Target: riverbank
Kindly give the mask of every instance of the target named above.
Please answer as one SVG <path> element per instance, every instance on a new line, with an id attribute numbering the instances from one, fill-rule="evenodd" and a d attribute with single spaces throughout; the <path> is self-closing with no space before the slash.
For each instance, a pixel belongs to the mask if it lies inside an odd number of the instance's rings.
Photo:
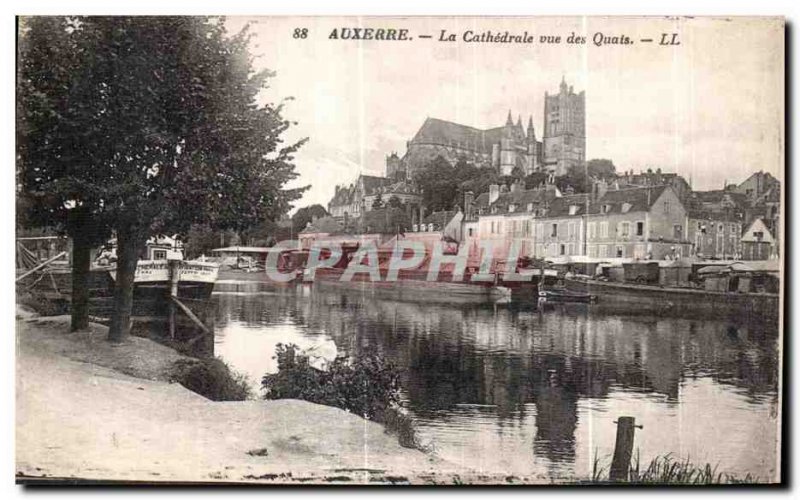
<path id="1" fill-rule="evenodd" d="M 455 483 L 467 474 L 473 483 L 490 481 L 422 452 L 401 447 L 395 436 L 387 434 L 380 425 L 338 409 L 295 400 L 224 402 L 213 402 L 169 380 L 173 363 L 185 357 L 169 348 L 143 338 L 133 337 L 119 346 L 105 342 L 107 328 L 93 323 L 87 332 L 68 334 L 69 317 L 17 317 L 16 472 L 19 479 L 56 478 L 110 481 L 131 481 L 329 483 Z"/>

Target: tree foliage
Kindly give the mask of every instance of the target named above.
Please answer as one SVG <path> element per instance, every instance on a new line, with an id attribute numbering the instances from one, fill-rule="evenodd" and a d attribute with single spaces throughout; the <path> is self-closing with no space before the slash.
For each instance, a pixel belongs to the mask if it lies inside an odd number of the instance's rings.
<path id="1" fill-rule="evenodd" d="M 316 218 L 321 218 L 329 215 L 326 209 L 321 204 L 316 204 L 298 209 L 292 217 L 292 226 L 295 233 L 298 233 L 306 228 L 309 222 L 311 222 Z"/>
<path id="2" fill-rule="evenodd" d="M 309 358 L 305 355 L 293 344 L 286 345 L 278 344 L 276 351 L 278 366 L 278 373 L 265 375 L 262 380 L 262 386 L 265 391 L 265 399 L 301 399 L 315 403 L 338 407 L 368 419 L 373 419 L 400 402 L 399 381 L 399 372 L 396 367 L 379 356 L 365 356 L 352 362 L 341 356 L 332 361 L 325 372 L 310 366 Z"/>
<path id="3" fill-rule="evenodd" d="M 616 168 L 612 161 L 608 159 L 592 159 L 587 162 L 587 174 L 592 177 L 599 179 L 612 180 L 616 177 Z"/>
<path id="4" fill-rule="evenodd" d="M 423 204 L 429 212 L 444 210 L 452 210 L 455 206 L 463 206 L 464 193 L 471 191 L 476 195 L 488 191 L 491 184 L 508 183 L 514 179 L 510 176 L 501 176 L 496 169 L 489 167 L 479 167 L 463 158 L 458 159 L 454 165 L 441 156 L 437 157 L 417 171 L 415 178 L 416 185 L 423 191 Z"/>
<path id="5" fill-rule="evenodd" d="M 261 94 L 273 72 L 254 72 L 249 47 L 251 35 L 247 29 L 233 35 L 227 32 L 222 17 L 123 17 L 25 18 L 21 31 L 18 83 L 18 144 L 24 191 L 34 194 L 36 210 L 48 212 L 54 222 L 64 226 L 76 209 L 100 228 L 106 223 L 116 232 L 118 242 L 117 301 L 110 336 L 118 340 L 126 334 L 137 254 L 150 235 L 184 233 L 194 224 L 205 224 L 215 229 L 243 230 L 267 218 L 277 219 L 303 191 L 284 187 L 297 176 L 292 158 L 303 142 L 285 145 L 282 136 L 291 124 L 281 116 L 283 104 L 261 104 Z"/>

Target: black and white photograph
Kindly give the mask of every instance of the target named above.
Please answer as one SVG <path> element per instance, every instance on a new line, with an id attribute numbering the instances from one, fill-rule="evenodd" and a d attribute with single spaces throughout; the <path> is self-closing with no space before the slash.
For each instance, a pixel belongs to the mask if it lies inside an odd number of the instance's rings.
<path id="1" fill-rule="evenodd" d="M 14 404 L 14 479 L 21 485 L 436 485 L 661 486 L 774 485 L 784 483 L 784 324 L 786 221 L 786 20 L 767 16 L 277 16 L 71 15 L 17 15 L 14 85 L 15 245 Z"/>

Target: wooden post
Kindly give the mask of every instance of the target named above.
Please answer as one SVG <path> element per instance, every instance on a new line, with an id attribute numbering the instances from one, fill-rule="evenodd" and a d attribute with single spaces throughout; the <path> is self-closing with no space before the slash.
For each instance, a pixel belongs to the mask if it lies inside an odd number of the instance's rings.
<path id="1" fill-rule="evenodd" d="M 628 479 L 634 439 L 635 423 L 635 417 L 623 416 L 618 418 L 617 425 L 617 430 L 615 446 L 609 477 L 610 481 L 624 481 Z"/>
<path id="2" fill-rule="evenodd" d="M 169 290 L 170 295 L 169 310 L 169 330 L 170 338 L 174 341 L 176 334 L 176 308 L 174 300 L 177 299 L 178 293 L 178 285 L 180 274 L 178 266 L 181 261 L 175 260 L 169 260 L 168 263 L 169 269 L 170 291 Z"/>

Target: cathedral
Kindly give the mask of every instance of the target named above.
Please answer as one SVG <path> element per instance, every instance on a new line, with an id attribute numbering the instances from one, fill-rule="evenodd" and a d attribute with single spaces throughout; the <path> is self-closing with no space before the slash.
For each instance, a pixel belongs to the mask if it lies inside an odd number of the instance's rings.
<path id="1" fill-rule="evenodd" d="M 427 118 L 422 126 L 407 144 L 406 154 L 401 158 L 394 152 L 386 158 L 386 176 L 393 179 L 413 179 L 413 174 L 439 155 L 454 164 L 462 157 L 478 166 L 495 168 L 503 175 L 511 175 L 516 171 L 527 175 L 534 172 L 547 172 L 558 176 L 566 174 L 571 167 L 582 165 L 585 161 L 585 92 L 576 93 L 562 78 L 558 94 L 544 96 L 544 127 L 542 140 L 538 140 L 531 116 L 525 128 L 519 116 L 515 124 L 510 110 L 505 125 L 484 130 L 435 118 Z"/>
<path id="2" fill-rule="evenodd" d="M 585 159 L 585 92 L 576 93 L 562 78 L 558 93 L 544 96 L 544 126 L 542 139 L 538 140 L 531 116 L 525 128 L 520 115 L 514 123 L 510 110 L 505 125 L 484 130 L 435 118 L 428 118 L 407 145 L 406 153 L 401 157 L 394 152 L 386 157 L 385 178 L 362 175 L 351 185 L 337 186 L 335 194 L 328 206 L 329 212 L 336 217 L 357 216 L 371 209 L 375 198 L 380 198 L 383 202 L 394 197 L 406 204 L 415 205 L 421 203 L 421 194 L 413 182 L 414 174 L 439 156 L 454 164 L 462 158 L 480 167 L 492 167 L 503 175 L 521 174 L 528 175 L 534 172 L 542 172 L 560 176 L 566 174 L 571 167 L 584 165 Z"/>

